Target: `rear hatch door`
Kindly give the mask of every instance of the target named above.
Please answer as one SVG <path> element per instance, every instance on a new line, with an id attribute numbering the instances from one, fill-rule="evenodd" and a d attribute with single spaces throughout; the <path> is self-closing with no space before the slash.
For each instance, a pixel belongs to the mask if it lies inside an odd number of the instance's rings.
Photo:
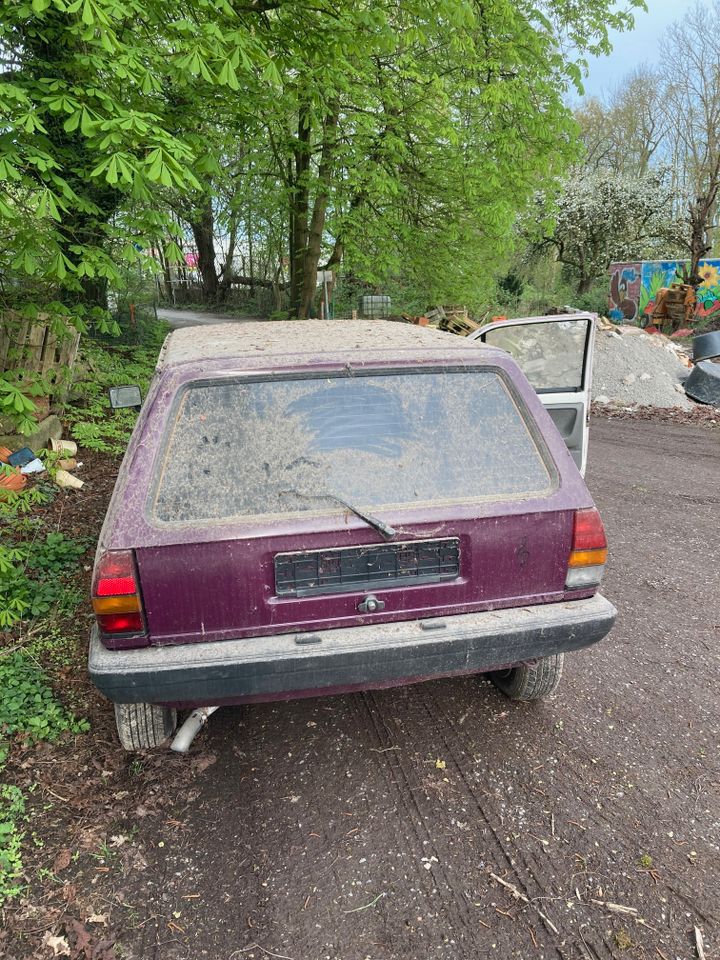
<path id="1" fill-rule="evenodd" d="M 506 357 L 500 363 L 436 367 L 332 370 L 324 374 L 226 378 L 190 383 L 178 393 L 170 418 L 171 427 L 145 512 L 156 533 L 156 543 L 136 551 L 150 642 L 177 643 L 295 631 L 308 632 L 378 619 L 405 620 L 562 599 L 575 509 L 590 505 L 589 496 L 550 424 L 531 389 Z M 392 531 L 380 532 L 377 521 Z"/>

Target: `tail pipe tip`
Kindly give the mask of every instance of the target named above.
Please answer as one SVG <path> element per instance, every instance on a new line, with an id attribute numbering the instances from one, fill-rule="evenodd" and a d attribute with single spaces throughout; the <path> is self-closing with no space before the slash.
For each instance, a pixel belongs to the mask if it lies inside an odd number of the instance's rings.
<path id="1" fill-rule="evenodd" d="M 175 752 L 183 754 L 187 753 L 195 737 L 207 722 L 209 718 L 220 707 L 216 706 L 209 706 L 194 709 L 176 733 L 170 745 L 170 749 Z"/>

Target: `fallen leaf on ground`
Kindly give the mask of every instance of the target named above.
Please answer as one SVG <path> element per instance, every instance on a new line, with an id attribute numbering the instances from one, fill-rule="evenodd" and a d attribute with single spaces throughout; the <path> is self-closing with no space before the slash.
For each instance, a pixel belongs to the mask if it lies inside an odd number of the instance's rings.
<path id="1" fill-rule="evenodd" d="M 78 958 L 84 954 L 86 960 L 92 960 L 93 955 L 92 944 L 92 936 L 82 923 L 74 919 L 70 919 L 69 924 L 66 920 L 66 929 L 68 933 L 74 941 L 73 946 L 73 957 Z"/>
<path id="2" fill-rule="evenodd" d="M 70 864 L 72 857 L 72 852 L 66 848 L 59 851 L 55 858 L 53 865 L 53 873 L 57 873 L 66 869 Z"/>
<path id="3" fill-rule="evenodd" d="M 53 950 L 53 956 L 70 956 L 70 950 L 68 942 L 64 937 L 54 936 L 48 930 L 43 939 L 43 944 Z"/>
<path id="4" fill-rule="evenodd" d="M 201 773 L 216 762 L 217 758 L 215 754 L 208 754 L 197 757 L 194 761 L 193 765 L 196 770 Z"/>
<path id="5" fill-rule="evenodd" d="M 446 763 L 445 761 L 441 759 L 437 759 L 435 763 L 435 767 L 440 770 L 445 770 L 446 768 Z"/>

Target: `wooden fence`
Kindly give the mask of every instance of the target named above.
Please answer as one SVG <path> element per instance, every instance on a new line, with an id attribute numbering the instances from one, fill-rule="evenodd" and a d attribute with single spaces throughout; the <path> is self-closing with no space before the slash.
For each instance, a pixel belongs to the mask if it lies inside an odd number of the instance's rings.
<path id="1" fill-rule="evenodd" d="M 0 315 L 0 372 L 17 369 L 46 375 L 62 367 L 72 368 L 76 359 L 80 338 L 79 331 L 69 331 L 68 336 L 59 339 L 39 317 L 37 321 L 23 320 L 15 316 L 8 317 Z"/>

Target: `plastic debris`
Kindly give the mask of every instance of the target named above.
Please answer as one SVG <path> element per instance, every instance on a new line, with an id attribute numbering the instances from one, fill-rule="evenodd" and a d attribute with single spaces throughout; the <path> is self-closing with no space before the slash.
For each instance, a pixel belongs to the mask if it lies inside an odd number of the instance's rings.
<path id="1" fill-rule="evenodd" d="M 80 489 L 84 486 L 84 482 L 67 471 L 61 469 L 56 472 L 55 478 L 55 482 L 60 488 Z"/>
<path id="2" fill-rule="evenodd" d="M 26 474 L 39 473 L 45 471 L 45 466 L 39 458 L 36 458 L 21 467 L 21 473 Z"/>
<path id="3" fill-rule="evenodd" d="M 22 467 L 34 460 L 36 457 L 35 453 L 28 447 L 23 447 L 8 456 L 8 462 L 11 466 L 18 467 Z"/>

